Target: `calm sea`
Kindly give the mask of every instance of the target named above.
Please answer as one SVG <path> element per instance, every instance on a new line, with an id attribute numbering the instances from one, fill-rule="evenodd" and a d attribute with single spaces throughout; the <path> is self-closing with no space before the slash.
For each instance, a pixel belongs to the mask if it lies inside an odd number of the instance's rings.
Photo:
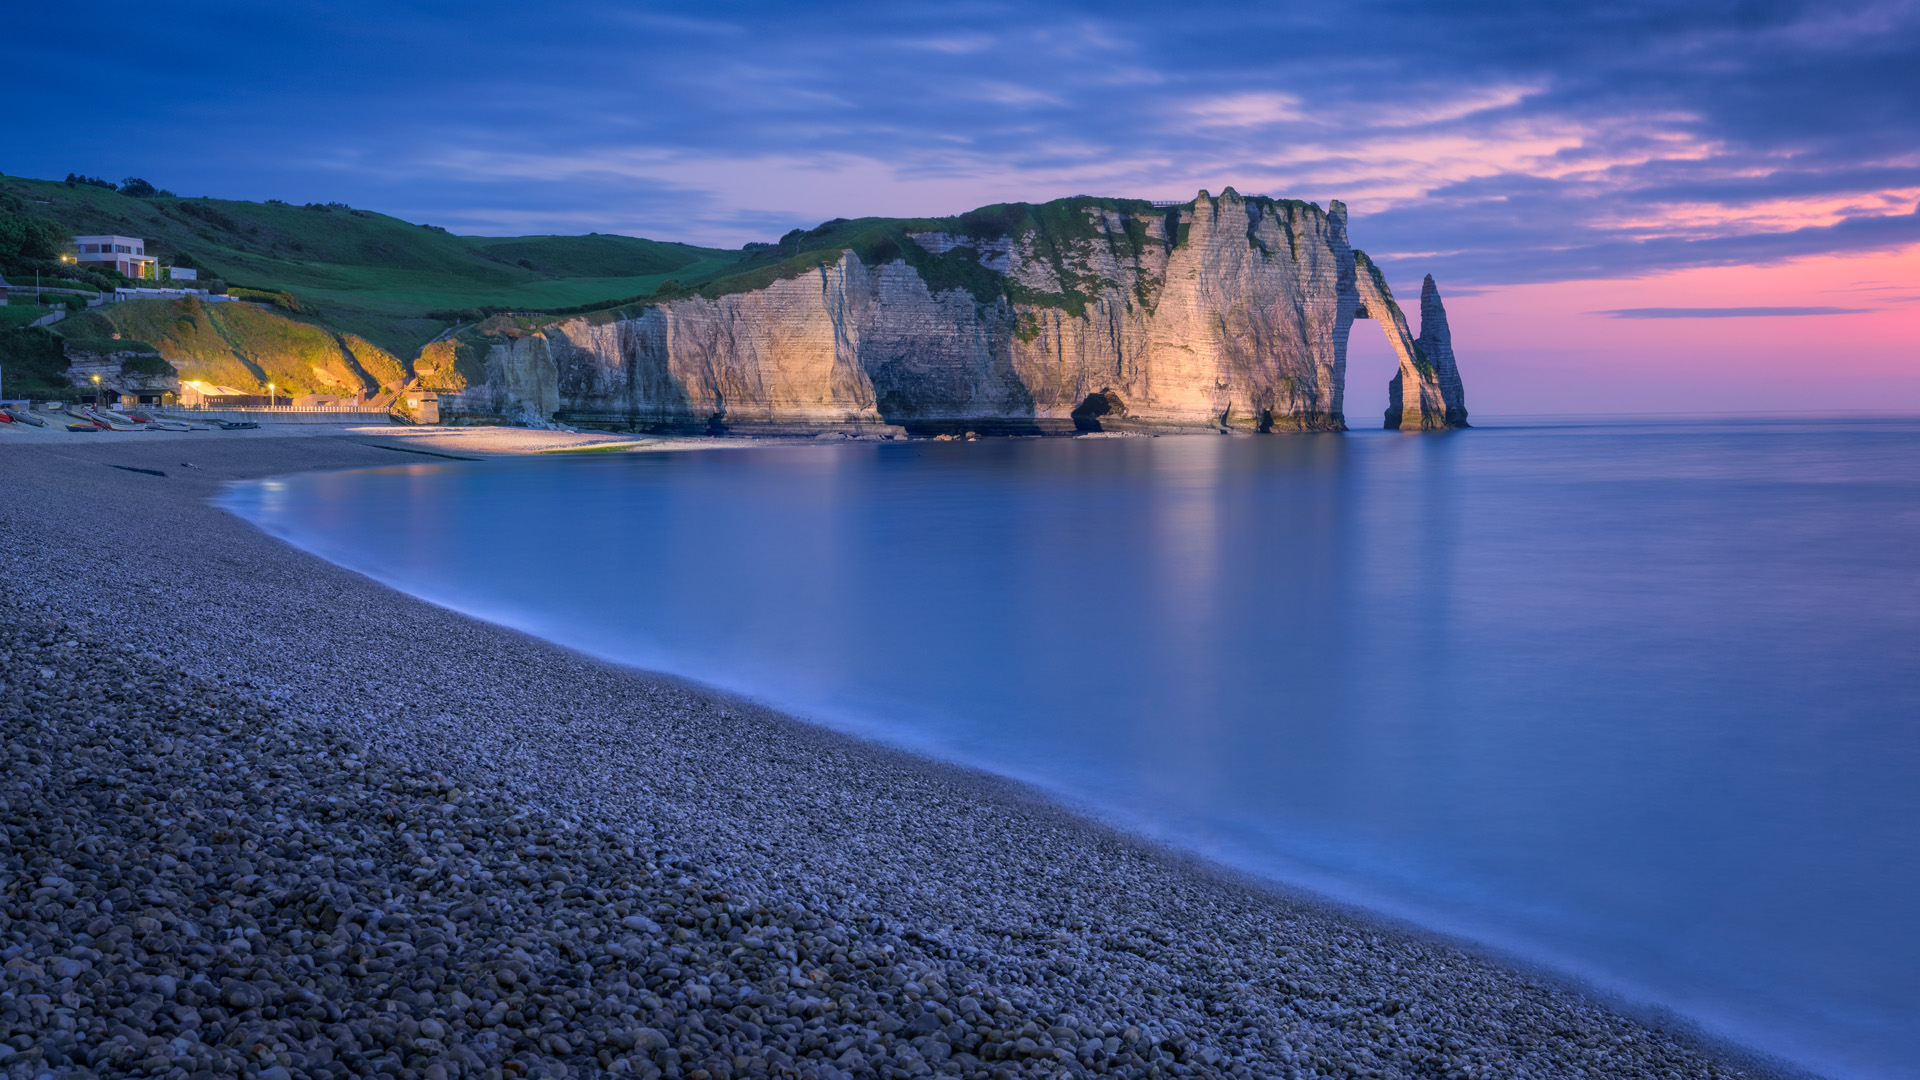
<path id="1" fill-rule="evenodd" d="M 287 478 L 233 488 L 224 505 L 294 544 L 420 597 L 623 663 L 685 675 L 844 729 L 1029 780 L 1107 818 L 1219 860 L 1491 944 L 1693 1017 L 1709 1029 L 1840 1076 L 1920 1076 L 1920 421 L 1783 421 L 1510 423 L 1459 433 L 861 444 L 418 465 Z"/>

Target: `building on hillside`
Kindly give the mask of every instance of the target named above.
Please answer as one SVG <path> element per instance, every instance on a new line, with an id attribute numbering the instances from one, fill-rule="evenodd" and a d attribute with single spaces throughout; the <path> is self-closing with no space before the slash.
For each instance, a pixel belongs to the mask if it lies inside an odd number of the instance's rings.
<path id="1" fill-rule="evenodd" d="M 9 302 L 8 300 L 10 288 L 4 277 L 0 277 L 0 306 Z"/>
<path id="2" fill-rule="evenodd" d="M 362 405 L 363 395 L 354 395 L 330 393 L 311 393 L 290 398 L 290 404 L 295 407 L 308 408 L 357 408 Z"/>
<path id="3" fill-rule="evenodd" d="M 176 266 L 167 268 L 168 278 L 177 281 L 197 281 L 197 268 L 188 268 Z"/>
<path id="4" fill-rule="evenodd" d="M 158 260 L 146 254 L 144 239 L 113 235 L 96 235 L 74 237 L 74 247 L 78 264 L 84 266 L 109 267 L 130 278 L 156 278 L 158 271 Z"/>
<path id="5" fill-rule="evenodd" d="M 203 289 L 177 288 L 117 287 L 114 291 L 116 301 L 139 299 L 178 299 L 191 296 L 214 302 L 227 301 L 229 297 L 221 296 L 211 296 Z"/>
<path id="6" fill-rule="evenodd" d="M 438 425 L 440 421 L 438 396 L 437 392 L 415 388 L 405 391 L 405 407 L 416 423 L 426 425 Z"/>
<path id="7" fill-rule="evenodd" d="M 179 403 L 188 406 L 226 406 L 231 407 L 260 406 L 268 404 L 265 395 L 251 394 L 228 386 L 212 384 L 198 380 L 181 380 L 179 390 Z"/>

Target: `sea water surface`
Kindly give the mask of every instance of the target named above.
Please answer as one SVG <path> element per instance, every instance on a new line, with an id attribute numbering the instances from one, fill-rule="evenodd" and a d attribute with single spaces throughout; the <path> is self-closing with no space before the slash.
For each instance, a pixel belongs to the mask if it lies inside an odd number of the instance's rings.
<path id="1" fill-rule="evenodd" d="M 1234 865 L 1496 946 L 1691 1017 L 1710 1030 L 1840 1077 L 1920 1077 L 1920 421 L 1513 422 L 1466 432 L 832 445 L 417 465 L 276 479 L 233 488 L 223 504 L 287 541 L 412 594 L 623 663 L 685 675 L 832 725 L 1029 780 L 1094 813 Z"/>

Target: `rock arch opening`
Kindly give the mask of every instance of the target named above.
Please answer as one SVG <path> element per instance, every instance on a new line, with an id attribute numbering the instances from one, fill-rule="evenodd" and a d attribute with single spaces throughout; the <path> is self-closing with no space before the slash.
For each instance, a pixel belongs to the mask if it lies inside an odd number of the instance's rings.
<path id="1" fill-rule="evenodd" d="M 1373 321 L 1356 313 L 1356 319 L 1350 331 L 1346 346 L 1344 410 L 1350 427 L 1376 427 L 1387 404 L 1389 383 L 1400 371 L 1400 363 L 1386 336 L 1375 329 Z"/>
<path id="2" fill-rule="evenodd" d="M 1468 427 L 1463 391 L 1452 350 L 1450 329 L 1443 304 L 1431 274 L 1423 282 L 1420 337 L 1414 337 L 1379 268 L 1362 251 L 1354 250 L 1354 321 L 1369 320 L 1380 325 L 1397 367 L 1389 383 L 1384 425 L 1388 429 L 1434 430 Z M 1346 339 L 1338 344 L 1351 362 L 1353 327 L 1349 326 Z"/>

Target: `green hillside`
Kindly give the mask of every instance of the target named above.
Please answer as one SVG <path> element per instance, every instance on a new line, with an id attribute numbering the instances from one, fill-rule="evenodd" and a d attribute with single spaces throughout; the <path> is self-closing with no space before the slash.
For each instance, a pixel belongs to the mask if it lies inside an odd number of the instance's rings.
<path id="1" fill-rule="evenodd" d="M 28 211 L 55 219 L 75 234 L 113 233 L 146 238 L 149 252 L 168 264 L 193 265 L 236 286 L 291 292 L 313 315 L 341 332 L 361 335 L 389 353 L 408 356 L 461 315 L 477 308 L 548 310 L 648 294 L 666 279 L 702 281 L 731 267 L 743 253 L 621 236 L 461 237 L 440 229 L 338 204 L 300 205 L 160 196 L 141 199 L 89 184 L 0 177 L 0 192 L 17 197 Z"/>
<path id="2" fill-rule="evenodd" d="M 403 389 L 413 374 L 407 361 L 359 336 L 246 303 L 205 303 L 191 298 L 182 300 L 136 300 L 111 305 L 66 319 L 55 327 L 65 339 L 122 337 L 151 343 L 179 371 L 181 378 L 260 391 L 270 381 L 280 393 L 292 396 L 310 393 L 375 394 Z"/>

